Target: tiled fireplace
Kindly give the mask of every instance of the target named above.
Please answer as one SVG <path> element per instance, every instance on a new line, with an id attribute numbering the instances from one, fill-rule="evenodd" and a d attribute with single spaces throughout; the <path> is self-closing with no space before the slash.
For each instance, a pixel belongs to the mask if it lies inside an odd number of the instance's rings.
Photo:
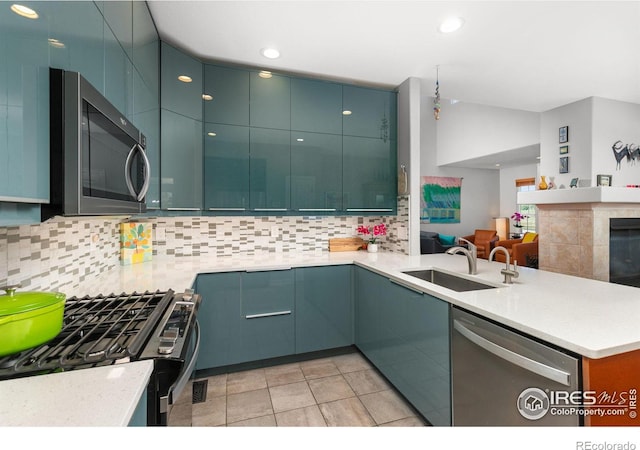
<path id="1" fill-rule="evenodd" d="M 583 188 L 552 191 L 538 191 L 519 194 L 518 203 L 535 203 L 538 208 L 539 258 L 539 269 L 605 281 L 609 281 L 610 253 L 610 218 L 640 218 L 640 189 L 602 187 L 600 188 Z"/>

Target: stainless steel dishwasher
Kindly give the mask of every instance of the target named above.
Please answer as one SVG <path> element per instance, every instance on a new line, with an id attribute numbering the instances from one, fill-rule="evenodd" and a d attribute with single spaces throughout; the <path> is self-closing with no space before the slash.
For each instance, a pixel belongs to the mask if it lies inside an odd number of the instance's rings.
<path id="1" fill-rule="evenodd" d="M 582 415 L 577 411 L 581 408 L 579 360 L 577 356 L 563 352 L 455 307 L 452 313 L 451 369 L 452 373 L 453 426 L 580 426 Z"/>

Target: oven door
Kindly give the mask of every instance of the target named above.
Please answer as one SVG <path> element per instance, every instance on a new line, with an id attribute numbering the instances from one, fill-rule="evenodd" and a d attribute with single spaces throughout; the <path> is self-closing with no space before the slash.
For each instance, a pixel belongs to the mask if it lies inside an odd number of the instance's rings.
<path id="1" fill-rule="evenodd" d="M 193 382 L 195 376 L 196 364 L 200 346 L 200 335 L 199 322 L 195 320 L 191 335 L 189 341 L 188 349 L 182 370 L 179 374 L 177 379 L 169 388 L 167 394 L 160 397 L 160 412 L 162 425 L 173 426 L 192 426 L 192 418 Z"/>

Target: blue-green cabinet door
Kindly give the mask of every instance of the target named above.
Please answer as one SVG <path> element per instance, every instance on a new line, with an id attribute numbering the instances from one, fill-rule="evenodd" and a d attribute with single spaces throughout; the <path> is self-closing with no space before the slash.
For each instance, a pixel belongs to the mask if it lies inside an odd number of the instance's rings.
<path id="1" fill-rule="evenodd" d="M 249 89 L 250 83 L 249 71 L 240 69 L 204 64 L 204 117 L 205 122 L 249 126 Z"/>
<path id="2" fill-rule="evenodd" d="M 135 29 L 132 25 L 133 23 L 133 10 L 135 1 L 105 1 L 102 5 L 104 19 L 112 31 L 115 38 L 124 51 L 128 58 L 133 59 L 133 33 Z"/>
<path id="3" fill-rule="evenodd" d="M 352 277 L 352 265 L 334 266 L 299 268 L 295 269 L 295 297 L 296 353 L 302 353 L 353 345 L 353 314 Z"/>
<path id="4" fill-rule="evenodd" d="M 397 140 L 397 98 L 395 92 L 354 86 L 343 86 L 343 108 L 345 112 L 343 116 L 343 131 L 344 135 L 378 138 L 384 141 Z"/>
<path id="5" fill-rule="evenodd" d="M 389 282 L 386 278 L 362 268 L 356 266 L 355 271 L 355 344 L 374 365 L 379 366 L 383 363 L 384 349 L 389 339 L 388 333 L 382 312 L 382 299 Z"/>
<path id="6" fill-rule="evenodd" d="M 253 127 L 260 127 L 276 129 L 289 130 L 291 119 L 290 90 L 290 78 L 285 76 L 277 75 L 273 74 L 267 78 L 261 76 L 261 72 L 250 72 L 250 125 Z"/>
<path id="7" fill-rule="evenodd" d="M 123 114 L 128 118 L 133 117 L 133 66 L 129 56 L 123 49 L 120 43 L 109 27 L 105 27 L 104 31 L 105 79 L 104 93 L 106 98 Z M 129 14 L 129 23 L 131 23 L 131 18 Z M 106 2 L 109 3 L 122 3 L 120 2 Z"/>
<path id="8" fill-rule="evenodd" d="M 161 115 L 161 209 L 176 210 L 200 210 L 202 206 L 202 185 L 203 171 L 202 167 L 203 155 L 202 122 L 162 108 Z"/>
<path id="9" fill-rule="evenodd" d="M 161 107 L 190 118 L 202 121 L 203 70 L 202 63 L 196 59 L 163 42 L 161 46 Z"/>
<path id="10" fill-rule="evenodd" d="M 291 159 L 290 132 L 282 130 L 255 128 L 251 127 L 250 132 L 250 175 L 251 179 L 250 194 L 250 206 L 252 210 L 261 213 L 274 213 L 287 211 L 290 206 L 290 187 Z"/>
<path id="11" fill-rule="evenodd" d="M 342 135 L 342 85 L 323 81 L 291 78 L 291 130 L 334 134 Z"/>
<path id="12" fill-rule="evenodd" d="M 343 206 L 345 210 L 353 212 L 365 211 L 388 213 L 395 211 L 397 206 L 396 142 L 389 140 L 385 142 L 379 138 L 343 136 Z"/>
<path id="13" fill-rule="evenodd" d="M 250 187 L 249 170 L 249 127 L 209 123 L 205 123 L 204 188 L 204 201 L 205 209 L 215 211 L 243 211 L 249 208 Z"/>
<path id="14" fill-rule="evenodd" d="M 294 299 L 294 273 L 292 269 L 287 270 L 256 272 L 246 272 L 242 274 L 242 299 L 241 314 L 242 318 L 239 359 L 245 361 L 251 361 L 294 354 L 295 350 Z"/>
<path id="15" fill-rule="evenodd" d="M 302 213 L 329 213 L 342 210 L 342 137 L 338 135 L 292 131 L 291 136 L 291 208 Z"/>
<path id="16" fill-rule="evenodd" d="M 0 201 L 15 202 L 40 203 L 49 201 L 49 42 L 49 7 L 46 3 L 30 4 L 41 16 L 38 20 L 33 20 L 18 16 L 10 10 L 11 4 L 2 2 L 0 17 Z M 14 209 L 18 213 L 25 208 L 18 207 Z"/>
<path id="17" fill-rule="evenodd" d="M 240 362 L 241 324 L 241 272 L 229 272 L 227 273 L 202 274 L 197 277 L 196 292 L 202 296 L 202 301 L 198 313 L 198 319 L 201 335 L 201 347 L 196 365 L 198 370 L 208 369 L 232 364 Z"/>

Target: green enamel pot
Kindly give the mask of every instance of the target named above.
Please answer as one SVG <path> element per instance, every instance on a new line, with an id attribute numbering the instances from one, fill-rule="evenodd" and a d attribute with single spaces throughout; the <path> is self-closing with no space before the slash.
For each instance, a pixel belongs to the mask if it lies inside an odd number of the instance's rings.
<path id="1" fill-rule="evenodd" d="M 66 297 L 63 293 L 49 292 L 16 292 L 17 286 L 8 286 L 0 289 L 6 291 L 6 295 L 0 295 L 0 357 L 12 354 L 35 347 L 50 340 L 59 334 L 62 328 L 64 308 Z"/>

